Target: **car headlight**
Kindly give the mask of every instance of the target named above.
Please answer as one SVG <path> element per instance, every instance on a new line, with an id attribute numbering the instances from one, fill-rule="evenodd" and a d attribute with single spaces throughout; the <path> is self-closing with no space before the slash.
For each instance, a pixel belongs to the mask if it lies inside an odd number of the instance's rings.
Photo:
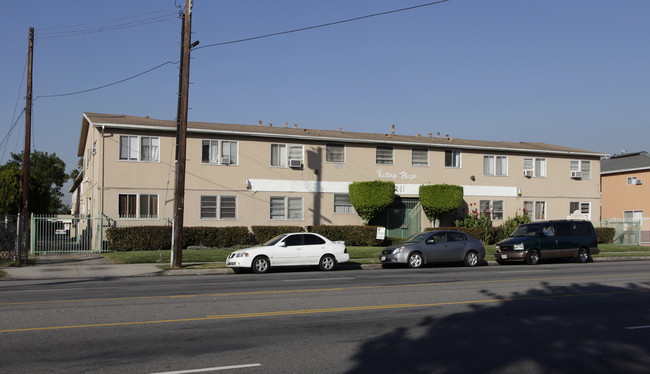
<path id="1" fill-rule="evenodd" d="M 392 254 L 398 254 L 403 252 L 406 247 L 405 246 L 401 246 L 393 250 Z"/>
<path id="2" fill-rule="evenodd" d="M 513 247 L 514 250 L 524 250 L 524 244 L 522 243 L 518 243 L 520 244 L 515 244 Z"/>
<path id="3" fill-rule="evenodd" d="M 246 252 L 239 252 L 241 253 L 237 253 L 236 257 L 247 257 L 250 255 Z"/>

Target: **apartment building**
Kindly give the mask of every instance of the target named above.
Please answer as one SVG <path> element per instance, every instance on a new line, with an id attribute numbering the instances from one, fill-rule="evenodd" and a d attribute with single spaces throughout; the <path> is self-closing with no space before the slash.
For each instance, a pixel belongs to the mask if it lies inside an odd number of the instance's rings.
<path id="1" fill-rule="evenodd" d="M 640 225 L 639 236 L 628 232 L 626 236 L 633 236 L 624 238 L 626 242 L 645 244 L 650 244 L 650 154 L 644 151 L 642 152 L 626 153 L 612 156 L 602 161 L 601 177 L 602 199 L 602 218 L 612 222 L 622 222 L 624 226 L 634 221 Z"/>
<path id="2" fill-rule="evenodd" d="M 418 193 L 420 185 L 445 183 L 464 186 L 464 207 L 490 213 L 496 225 L 524 210 L 535 220 L 566 218 L 577 211 L 592 222 L 600 220 L 600 163 L 601 153 L 533 142 L 516 143 L 457 139 L 430 133 L 413 136 L 397 135 L 394 127 L 386 133 L 366 133 L 302 128 L 296 125 L 248 125 L 190 122 L 188 126 L 184 224 L 189 226 L 320 225 L 361 225 L 362 221 L 349 201 L 348 186 L 351 182 L 376 180 L 393 181 L 396 186 L 396 201 L 371 223 L 386 226 L 388 235 L 403 237 L 432 225 L 418 205 Z M 84 113 L 77 155 L 83 158 L 83 173 L 73 186 L 73 214 L 92 216 L 104 215 L 116 219 L 129 219 L 145 224 L 160 224 L 172 219 L 175 178 L 175 121 L 114 114 Z M 449 225 L 454 220 L 451 214 L 436 224 Z"/>

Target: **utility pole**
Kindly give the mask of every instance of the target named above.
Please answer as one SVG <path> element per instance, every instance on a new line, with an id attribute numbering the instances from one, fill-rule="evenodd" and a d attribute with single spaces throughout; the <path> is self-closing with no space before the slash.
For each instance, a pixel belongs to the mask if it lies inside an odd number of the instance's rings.
<path id="1" fill-rule="evenodd" d="M 33 58 L 34 28 L 30 27 L 29 31 L 28 52 L 27 87 L 26 96 L 25 119 L 25 143 L 23 157 L 22 196 L 22 205 L 20 223 L 20 230 L 21 236 L 19 252 L 16 260 L 21 265 L 23 257 L 27 258 L 29 239 L 29 190 L 31 139 L 31 123 L 32 101 L 32 80 Z"/>
<path id="2" fill-rule="evenodd" d="M 186 0 L 184 21 L 181 65 L 180 104 L 178 126 L 178 143 L 177 147 L 178 159 L 176 167 L 176 181 L 174 199 L 174 218 L 172 259 L 173 259 L 172 267 L 179 269 L 182 265 L 182 240 L 183 228 L 186 158 L 187 128 L 189 75 L 191 40 L 191 20 L 192 0 Z"/>

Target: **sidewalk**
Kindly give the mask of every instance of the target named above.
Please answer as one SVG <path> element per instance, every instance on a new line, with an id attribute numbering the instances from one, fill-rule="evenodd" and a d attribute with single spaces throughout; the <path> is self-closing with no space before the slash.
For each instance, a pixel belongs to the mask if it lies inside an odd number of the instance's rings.
<path id="1" fill-rule="evenodd" d="M 50 255 L 33 257 L 36 263 L 32 266 L 16 267 L 5 267 L 0 269 L 8 274 L 4 277 L 0 277 L 0 281 L 5 280 L 36 280 L 59 279 L 103 278 L 143 276 L 194 275 L 223 274 L 234 274 L 230 268 L 210 269 L 191 269 L 165 270 L 158 268 L 159 264 L 113 264 L 99 254 L 54 254 Z M 640 256 L 638 257 L 617 257 L 595 258 L 594 262 L 621 261 L 650 261 L 650 256 Z M 338 268 L 347 269 L 358 269 L 369 270 L 382 269 L 381 264 L 341 264 Z M 496 261 L 488 261 L 489 265 L 497 266 Z"/>

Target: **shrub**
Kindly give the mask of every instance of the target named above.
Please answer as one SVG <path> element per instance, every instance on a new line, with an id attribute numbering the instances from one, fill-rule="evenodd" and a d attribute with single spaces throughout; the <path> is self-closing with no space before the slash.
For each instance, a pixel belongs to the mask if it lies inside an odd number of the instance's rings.
<path id="1" fill-rule="evenodd" d="M 233 226 L 231 227 L 185 227 L 183 231 L 183 247 L 196 246 L 216 248 L 227 248 L 239 245 L 252 244 L 252 236 L 246 226 Z"/>
<path id="2" fill-rule="evenodd" d="M 522 214 L 517 213 L 514 217 L 507 219 L 505 223 L 495 229 L 494 239 L 494 243 L 498 242 L 508 237 L 519 225 L 531 222 L 530 217 L 526 213 Z"/>
<path id="3" fill-rule="evenodd" d="M 171 243 L 172 231 L 171 226 L 141 226 L 137 227 L 108 228 L 106 232 L 106 236 L 108 243 L 108 249 L 111 251 L 141 251 L 152 250 L 171 249 Z"/>
<path id="4" fill-rule="evenodd" d="M 423 210 L 429 220 L 433 221 L 443 215 L 451 212 L 462 207 L 463 199 L 463 187 L 461 186 L 442 184 L 435 185 L 422 185 L 419 189 L 419 199 Z"/>
<path id="5" fill-rule="evenodd" d="M 366 224 L 379 212 L 389 206 L 393 201 L 395 197 L 395 186 L 394 182 L 384 181 L 371 181 L 367 182 L 354 182 L 349 185 L 349 194 L 351 203 L 358 214 Z"/>
<path id="6" fill-rule="evenodd" d="M 615 228 L 609 227 L 596 227 L 595 230 L 597 238 L 597 242 L 600 243 L 612 243 L 615 235 Z"/>
<path id="7" fill-rule="evenodd" d="M 251 228 L 254 238 L 252 243 L 261 244 L 281 234 L 287 233 L 298 232 L 303 232 L 304 228 L 300 226 L 252 226 Z"/>
<path id="8" fill-rule="evenodd" d="M 465 215 L 460 219 L 455 220 L 454 223 L 456 227 L 476 228 L 480 228 L 480 235 L 475 237 L 489 244 L 494 243 L 494 233 L 495 231 L 492 226 L 492 222 L 490 212 L 479 213 L 475 207 L 471 212 L 465 210 Z M 475 202 L 469 206 L 476 206 Z"/>
<path id="9" fill-rule="evenodd" d="M 384 245 L 376 239 L 377 226 L 344 226 L 322 225 L 316 226 L 308 226 L 306 231 L 317 233 L 322 235 L 333 241 L 344 241 L 347 246 L 371 246 Z"/>

